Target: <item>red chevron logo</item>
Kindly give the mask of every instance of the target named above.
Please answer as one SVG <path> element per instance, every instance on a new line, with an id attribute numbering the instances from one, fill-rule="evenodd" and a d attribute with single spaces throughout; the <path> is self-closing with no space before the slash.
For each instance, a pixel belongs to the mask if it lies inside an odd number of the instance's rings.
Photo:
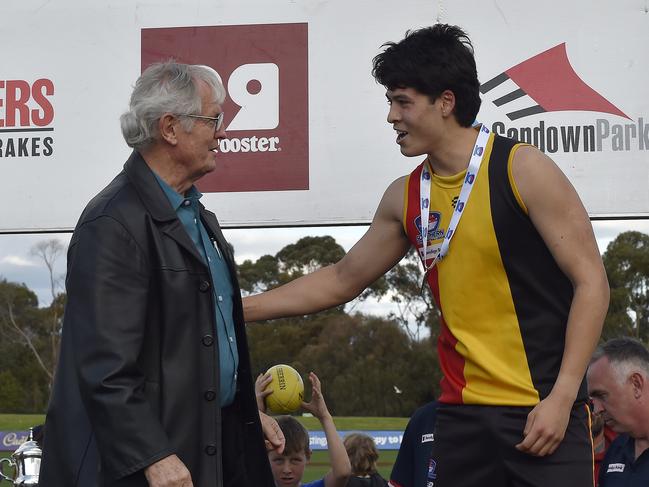
<path id="1" fill-rule="evenodd" d="M 538 113 L 564 111 L 586 111 L 606 113 L 630 119 L 627 115 L 589 86 L 577 75 L 570 63 L 567 54 L 564 42 L 508 69 L 499 75 L 482 84 L 480 88 L 481 93 L 486 93 L 509 79 L 513 81 L 519 88 L 493 101 L 496 106 L 501 106 L 526 95 L 538 104 L 526 108 L 506 113 L 509 119 L 514 120 Z"/>

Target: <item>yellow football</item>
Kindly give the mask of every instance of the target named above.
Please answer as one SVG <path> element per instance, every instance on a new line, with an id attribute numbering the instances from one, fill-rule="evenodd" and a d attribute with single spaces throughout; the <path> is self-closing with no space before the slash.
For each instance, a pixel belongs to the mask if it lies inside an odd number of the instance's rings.
<path id="1" fill-rule="evenodd" d="M 293 367 L 283 364 L 279 364 L 268 369 L 267 373 L 271 373 L 272 379 L 266 389 L 274 391 L 265 398 L 267 410 L 273 414 L 287 414 L 297 411 L 300 407 L 304 397 L 304 384 L 300 375 Z"/>

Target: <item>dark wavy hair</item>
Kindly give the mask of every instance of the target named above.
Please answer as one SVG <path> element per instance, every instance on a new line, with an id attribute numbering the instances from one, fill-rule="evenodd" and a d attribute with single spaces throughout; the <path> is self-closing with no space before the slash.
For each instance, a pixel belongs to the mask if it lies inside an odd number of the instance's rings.
<path id="1" fill-rule="evenodd" d="M 398 88 L 412 88 L 425 95 L 433 102 L 447 89 L 454 93 L 456 101 L 454 112 L 458 123 L 464 127 L 472 126 L 480 107 L 479 84 L 472 43 L 468 36 L 460 27 L 446 24 L 435 24 L 433 26 L 406 32 L 405 38 L 398 42 L 388 42 L 384 44 L 385 50 L 373 58 L 372 74 L 376 81 L 390 90 Z"/>

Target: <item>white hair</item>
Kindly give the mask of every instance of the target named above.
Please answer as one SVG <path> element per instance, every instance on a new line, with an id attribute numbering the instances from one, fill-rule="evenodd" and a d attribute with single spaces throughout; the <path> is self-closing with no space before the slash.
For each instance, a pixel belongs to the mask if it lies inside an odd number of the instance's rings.
<path id="1" fill-rule="evenodd" d="M 620 384 L 624 384 L 633 373 L 640 373 L 645 376 L 645 378 L 649 379 L 649 370 L 647 369 L 647 365 L 638 360 L 633 360 L 617 361 L 608 359 Z"/>
<path id="2" fill-rule="evenodd" d="M 147 68 L 137 80 L 130 99 L 129 110 L 120 117 L 121 130 L 127 145 L 137 150 L 145 149 L 155 141 L 158 135 L 158 121 L 166 112 L 178 115 L 189 114 L 201 114 L 202 102 L 198 88 L 198 82 L 203 80 L 210 88 L 217 103 L 222 104 L 227 96 L 220 77 L 210 66 L 181 64 L 171 61 L 153 64 Z M 180 125 L 186 130 L 190 130 L 194 124 L 192 118 L 183 118 Z"/>

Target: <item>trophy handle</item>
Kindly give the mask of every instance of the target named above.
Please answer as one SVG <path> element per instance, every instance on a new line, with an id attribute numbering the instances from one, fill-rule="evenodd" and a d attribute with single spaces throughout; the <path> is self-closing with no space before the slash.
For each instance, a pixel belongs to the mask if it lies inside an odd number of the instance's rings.
<path id="1" fill-rule="evenodd" d="M 10 467 L 14 467 L 13 463 L 10 458 L 4 458 L 0 459 L 0 483 L 3 479 L 13 484 L 13 479 L 10 478 L 5 475 L 3 469 L 3 464 L 4 462 L 9 463 Z"/>

